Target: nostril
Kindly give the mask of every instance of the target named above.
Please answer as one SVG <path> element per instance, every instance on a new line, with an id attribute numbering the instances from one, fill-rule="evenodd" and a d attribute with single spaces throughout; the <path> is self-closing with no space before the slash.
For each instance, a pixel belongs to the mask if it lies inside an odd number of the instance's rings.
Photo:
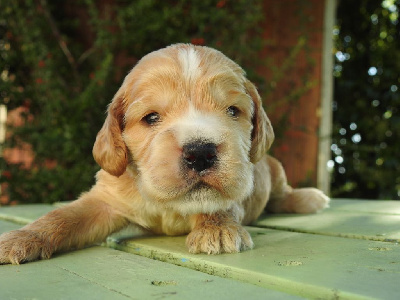
<path id="1" fill-rule="evenodd" d="M 208 160 L 212 160 L 216 158 L 216 154 L 212 153 L 207 153 L 206 158 Z"/>
<path id="2" fill-rule="evenodd" d="M 196 160 L 196 156 L 192 154 L 187 154 L 189 155 L 184 156 L 185 161 L 190 164 L 194 163 Z"/>
<path id="3" fill-rule="evenodd" d="M 217 148 L 215 144 L 211 143 L 206 143 L 200 142 L 198 143 L 192 143 L 188 144 L 183 147 L 183 160 L 187 167 L 196 171 L 200 172 L 210 168 L 214 165 L 217 159 Z"/>

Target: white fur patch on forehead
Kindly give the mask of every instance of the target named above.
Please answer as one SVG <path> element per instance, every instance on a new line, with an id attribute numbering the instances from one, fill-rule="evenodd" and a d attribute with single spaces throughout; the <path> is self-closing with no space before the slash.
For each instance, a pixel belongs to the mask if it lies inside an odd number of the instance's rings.
<path id="1" fill-rule="evenodd" d="M 190 47 L 191 48 L 182 48 L 178 50 L 178 58 L 181 65 L 184 77 L 189 81 L 193 80 L 199 77 L 200 73 L 200 58 L 196 50 L 195 49 Z"/>

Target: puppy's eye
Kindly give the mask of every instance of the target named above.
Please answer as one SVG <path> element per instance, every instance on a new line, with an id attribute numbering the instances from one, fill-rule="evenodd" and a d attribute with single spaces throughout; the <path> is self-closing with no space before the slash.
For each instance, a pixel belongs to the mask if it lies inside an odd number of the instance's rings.
<path id="1" fill-rule="evenodd" d="M 154 112 L 152 113 L 151 113 L 147 115 L 143 118 L 143 121 L 147 123 L 149 125 L 154 125 L 158 122 L 160 121 L 160 115 L 158 113 Z"/>
<path id="2" fill-rule="evenodd" d="M 238 108 L 234 106 L 231 106 L 226 109 L 228 110 L 226 110 L 228 115 L 232 117 L 237 118 L 239 116 L 239 112 L 240 112 Z"/>

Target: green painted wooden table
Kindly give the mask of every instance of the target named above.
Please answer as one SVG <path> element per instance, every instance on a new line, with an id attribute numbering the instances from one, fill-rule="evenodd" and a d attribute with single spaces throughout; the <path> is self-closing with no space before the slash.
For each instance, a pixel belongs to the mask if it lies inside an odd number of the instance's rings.
<path id="1" fill-rule="evenodd" d="M 54 256 L 51 260 L 35 262 L 18 266 L 0 265 L 0 299 L 208 299 L 297 299 L 301 298 L 322 299 L 400 299 L 400 201 L 368 201 L 339 199 L 332 201 L 331 208 L 322 213 L 314 215 L 265 215 L 248 229 L 256 245 L 254 249 L 237 254 L 226 254 L 214 256 L 189 254 L 185 246 L 185 237 L 144 236 L 128 231 L 110 237 L 103 245 Z M 11 207 L 0 207 L 0 232 L 16 229 L 56 207 L 49 205 L 28 205 Z"/>

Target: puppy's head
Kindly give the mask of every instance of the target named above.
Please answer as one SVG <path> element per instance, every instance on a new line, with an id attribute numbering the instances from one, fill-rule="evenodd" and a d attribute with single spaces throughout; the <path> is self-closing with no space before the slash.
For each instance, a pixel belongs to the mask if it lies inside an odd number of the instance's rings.
<path id="1" fill-rule="evenodd" d="M 244 71 L 235 63 L 218 51 L 206 47 L 178 44 L 149 54 L 142 59 L 127 76 L 108 108 L 108 116 L 96 139 L 93 151 L 95 159 L 104 170 L 115 176 L 121 176 L 128 168 L 144 199 L 162 204 L 183 214 L 202 213 L 209 213 L 228 208 L 235 202 L 241 201 L 252 192 L 253 184 L 253 165 L 262 157 L 273 141 L 274 135 L 269 121 L 262 107 L 261 100 L 253 84 L 246 79 Z"/>

